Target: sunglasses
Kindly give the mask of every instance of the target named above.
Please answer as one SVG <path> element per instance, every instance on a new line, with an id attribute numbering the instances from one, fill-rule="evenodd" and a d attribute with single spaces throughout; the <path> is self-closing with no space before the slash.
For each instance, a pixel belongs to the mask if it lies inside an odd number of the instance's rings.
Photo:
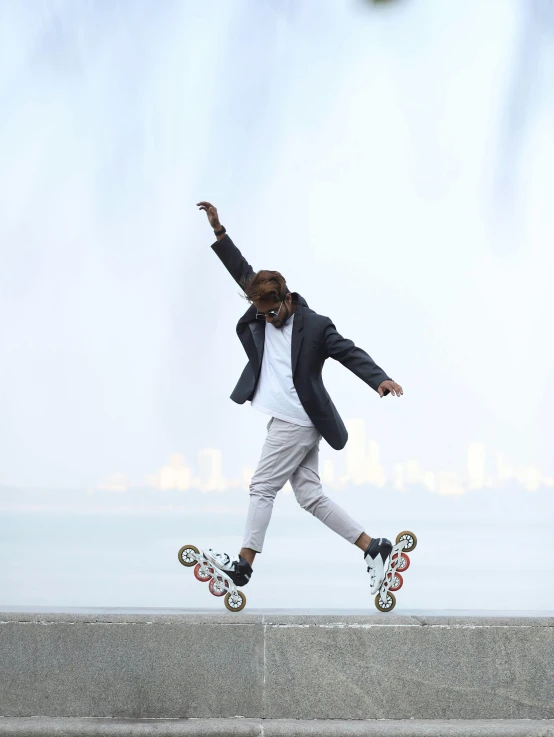
<path id="1" fill-rule="evenodd" d="M 266 312 L 261 312 L 257 311 L 256 314 L 256 319 L 265 319 L 266 317 L 275 318 L 279 313 L 283 302 L 282 302 L 277 310 L 270 310 Z"/>

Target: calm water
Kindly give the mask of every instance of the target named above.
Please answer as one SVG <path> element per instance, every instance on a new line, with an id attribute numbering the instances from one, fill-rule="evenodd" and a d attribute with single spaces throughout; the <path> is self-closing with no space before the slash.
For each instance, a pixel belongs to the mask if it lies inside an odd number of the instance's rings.
<path id="1" fill-rule="evenodd" d="M 105 503 L 93 496 L 71 511 L 13 511 L 3 504 L 0 520 L 0 604 L 30 606 L 176 607 L 218 608 L 225 606 L 178 561 L 178 549 L 187 542 L 236 554 L 240 546 L 246 512 L 247 494 L 233 498 L 229 495 L 201 495 L 196 504 L 168 499 L 169 511 L 129 504 L 129 496 Z M 554 555 L 552 543 L 552 509 L 544 503 L 550 496 L 517 499 L 512 510 L 517 518 L 505 518 L 511 503 L 489 505 L 475 500 L 438 500 L 432 495 L 408 499 L 406 494 L 376 502 L 374 497 L 357 493 L 330 495 L 358 520 L 379 519 L 366 527 L 369 534 L 395 537 L 400 530 L 411 529 L 418 537 L 417 549 L 410 554 L 412 565 L 404 576 L 404 586 L 397 594 L 397 609 L 433 609 L 554 610 Z M 249 608 L 374 608 L 361 552 L 299 507 L 292 495 L 281 495 L 276 502 L 263 553 L 254 562 L 254 577 L 245 589 Z"/>

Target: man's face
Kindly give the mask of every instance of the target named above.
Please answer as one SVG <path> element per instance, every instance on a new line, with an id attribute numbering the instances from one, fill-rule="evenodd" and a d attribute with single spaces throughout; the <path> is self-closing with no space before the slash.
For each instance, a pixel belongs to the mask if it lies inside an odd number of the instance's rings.
<path id="1" fill-rule="evenodd" d="M 265 320 L 270 323 L 276 328 L 282 328 L 290 316 L 291 314 L 292 296 L 289 292 L 281 305 L 280 302 L 275 303 L 266 301 L 258 301 L 254 302 L 257 311 L 265 313 L 271 310 L 279 311 L 277 316 L 273 318 L 266 316 Z"/>

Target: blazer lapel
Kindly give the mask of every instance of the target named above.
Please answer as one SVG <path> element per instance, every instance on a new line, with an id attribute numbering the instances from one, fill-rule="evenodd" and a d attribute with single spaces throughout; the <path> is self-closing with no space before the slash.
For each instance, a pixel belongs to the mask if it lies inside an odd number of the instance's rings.
<path id="1" fill-rule="evenodd" d="M 258 359 L 261 365 L 265 342 L 265 320 L 256 320 L 256 319 L 248 324 L 256 350 Z"/>
<path id="2" fill-rule="evenodd" d="M 291 343 L 291 361 L 292 375 L 294 376 L 295 371 L 303 339 L 303 305 L 298 301 L 294 318 Z"/>
<path id="3" fill-rule="evenodd" d="M 256 320 L 256 309 L 253 304 L 240 319 L 237 324 L 237 333 L 242 341 L 250 361 L 257 366 L 261 365 L 265 341 L 265 320 Z M 294 318 L 291 342 L 291 366 L 293 376 L 295 371 L 303 339 L 303 307 L 307 305 L 306 300 L 297 293 L 293 292 L 292 297 L 297 306 Z"/>
<path id="4" fill-rule="evenodd" d="M 244 347 L 249 359 L 253 366 L 258 367 L 261 363 L 265 338 L 265 321 L 260 320 L 256 320 L 256 309 L 253 304 L 240 319 L 237 324 L 236 331 Z"/>

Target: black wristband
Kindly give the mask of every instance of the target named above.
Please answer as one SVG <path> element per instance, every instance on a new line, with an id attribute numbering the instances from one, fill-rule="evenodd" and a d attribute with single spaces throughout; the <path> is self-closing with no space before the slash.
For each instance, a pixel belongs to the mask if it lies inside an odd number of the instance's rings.
<path id="1" fill-rule="evenodd" d="M 219 236 L 227 232 L 224 226 L 221 226 L 221 229 L 217 231 L 214 228 L 214 234 L 217 236 Z"/>

